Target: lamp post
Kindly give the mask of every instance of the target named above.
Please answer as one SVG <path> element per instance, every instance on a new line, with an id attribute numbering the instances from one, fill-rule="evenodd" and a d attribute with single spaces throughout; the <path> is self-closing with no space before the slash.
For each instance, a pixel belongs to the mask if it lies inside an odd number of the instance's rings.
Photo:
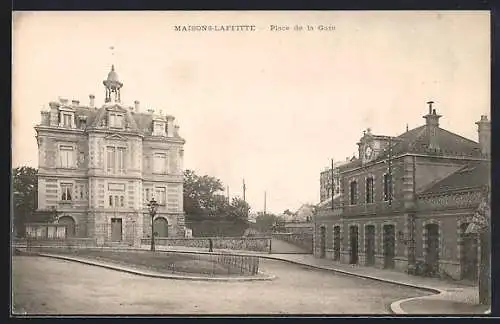
<path id="1" fill-rule="evenodd" d="M 147 204 L 151 218 L 151 246 L 150 250 L 153 251 L 155 251 L 154 235 L 154 216 L 156 215 L 158 207 L 158 204 L 153 197 L 149 203 Z"/>

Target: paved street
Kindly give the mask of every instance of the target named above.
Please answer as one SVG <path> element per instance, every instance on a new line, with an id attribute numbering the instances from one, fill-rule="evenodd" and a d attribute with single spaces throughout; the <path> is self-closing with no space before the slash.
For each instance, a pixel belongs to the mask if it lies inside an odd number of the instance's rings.
<path id="1" fill-rule="evenodd" d="M 395 300 L 428 294 L 419 290 L 339 274 L 274 260 L 261 260 L 261 269 L 279 276 L 274 281 L 262 282 L 208 282 L 181 280 L 170 280 L 142 277 L 93 266 L 41 257 L 31 257 L 22 256 L 13 258 L 13 280 L 14 306 L 17 312 L 25 312 L 33 314 L 218 314 L 372 314 L 389 313 L 388 305 Z"/>
<path id="2" fill-rule="evenodd" d="M 296 245 L 285 241 L 273 238 L 272 241 L 271 245 L 272 253 L 298 253 L 305 254 L 309 252 L 307 250 Z"/>

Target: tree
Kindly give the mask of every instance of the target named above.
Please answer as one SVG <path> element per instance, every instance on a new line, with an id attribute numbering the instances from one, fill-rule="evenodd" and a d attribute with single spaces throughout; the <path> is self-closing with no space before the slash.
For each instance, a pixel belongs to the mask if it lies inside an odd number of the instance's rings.
<path id="1" fill-rule="evenodd" d="M 19 236 L 24 236 L 25 230 L 25 225 L 27 222 L 34 221 L 33 214 L 37 206 L 37 169 L 30 167 L 24 166 L 15 168 L 12 171 L 12 181 L 13 203 L 13 224 Z"/>
<path id="2" fill-rule="evenodd" d="M 199 176 L 192 170 L 184 170 L 184 209 L 189 218 L 201 218 L 212 217 L 217 214 L 215 212 L 224 206 L 220 206 L 225 199 L 221 199 L 221 195 L 216 194 L 224 189 L 222 182 L 218 179 L 207 175 Z"/>
<path id="3" fill-rule="evenodd" d="M 222 217 L 226 216 L 227 215 L 231 212 L 231 207 L 228 202 L 226 197 L 224 195 L 216 194 L 209 200 L 209 206 L 207 207 L 208 213 L 209 216 L 213 218 Z"/>
<path id="4" fill-rule="evenodd" d="M 256 226 L 255 224 L 256 229 L 260 231 L 261 232 L 271 232 L 276 224 L 281 224 L 285 221 L 284 220 L 283 218 L 272 214 L 259 212 L 257 217 L 256 218 Z"/>
<path id="5" fill-rule="evenodd" d="M 248 203 L 239 197 L 233 197 L 228 214 L 227 213 L 228 218 L 240 220 L 247 220 L 250 209 L 251 209 Z"/>
<path id="6" fill-rule="evenodd" d="M 484 187 L 482 200 L 473 216 L 469 220 L 470 224 L 466 231 L 468 233 L 476 233 L 479 237 L 481 249 L 479 275 L 479 299 L 481 304 L 491 304 L 491 192 L 489 186 Z"/>

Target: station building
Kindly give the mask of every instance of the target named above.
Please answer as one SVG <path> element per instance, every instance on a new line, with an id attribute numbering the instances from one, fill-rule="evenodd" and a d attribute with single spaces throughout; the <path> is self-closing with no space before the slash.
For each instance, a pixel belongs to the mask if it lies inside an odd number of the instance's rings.
<path id="1" fill-rule="evenodd" d="M 314 220 L 314 253 L 316 257 L 330 259 L 343 263 L 391 269 L 417 274 L 424 272 L 436 276 L 475 280 L 478 272 L 479 243 L 475 235 L 465 233 L 470 219 L 484 199 L 490 184 L 490 123 L 485 115 L 478 122 L 478 142 L 468 139 L 439 127 L 440 116 L 429 102 L 429 112 L 424 116 L 425 124 L 409 130 L 398 136 L 376 135 L 367 129 L 358 143 L 358 156 L 322 173 L 320 179 L 321 201 L 317 208 Z"/>

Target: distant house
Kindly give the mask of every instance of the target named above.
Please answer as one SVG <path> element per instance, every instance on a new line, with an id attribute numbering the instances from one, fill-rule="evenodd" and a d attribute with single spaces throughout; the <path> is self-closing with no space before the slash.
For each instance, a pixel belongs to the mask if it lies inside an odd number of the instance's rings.
<path id="1" fill-rule="evenodd" d="M 292 217 L 292 220 L 296 222 L 311 222 L 312 220 L 313 214 L 316 207 L 314 205 L 310 204 L 303 204 Z"/>

